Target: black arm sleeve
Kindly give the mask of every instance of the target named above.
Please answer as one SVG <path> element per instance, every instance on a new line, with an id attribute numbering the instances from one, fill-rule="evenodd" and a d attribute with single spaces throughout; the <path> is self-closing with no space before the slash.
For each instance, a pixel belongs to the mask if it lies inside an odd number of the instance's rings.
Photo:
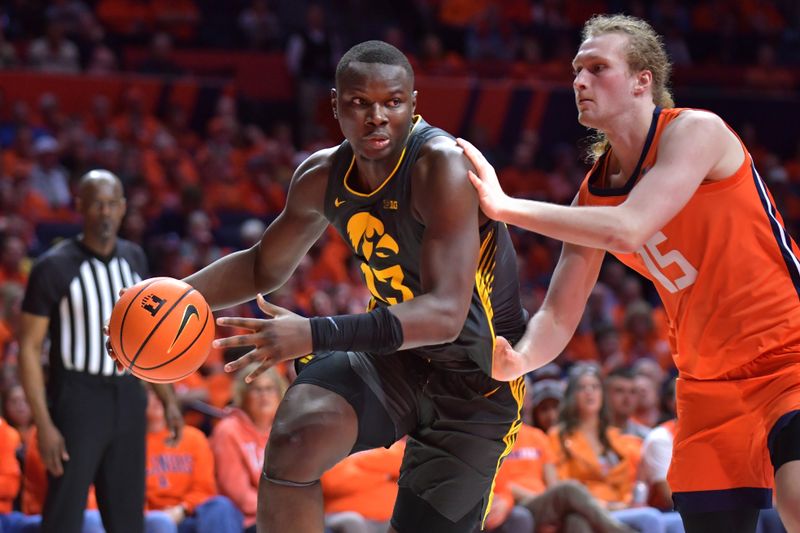
<path id="1" fill-rule="evenodd" d="M 388 354 L 397 351 L 403 343 L 403 335 L 402 326 L 398 318 L 385 307 L 379 307 L 367 313 L 326 317 L 315 317 L 310 319 L 312 338 L 312 345 L 314 352 L 333 350 L 352 351 L 363 351 L 378 354 Z"/>

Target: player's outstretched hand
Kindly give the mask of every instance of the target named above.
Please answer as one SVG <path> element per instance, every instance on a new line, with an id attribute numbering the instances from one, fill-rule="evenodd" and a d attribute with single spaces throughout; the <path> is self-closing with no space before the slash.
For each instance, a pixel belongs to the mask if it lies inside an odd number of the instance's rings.
<path id="1" fill-rule="evenodd" d="M 505 194 L 500 185 L 494 168 L 474 145 L 462 138 L 458 138 L 457 143 L 463 149 L 465 154 L 475 168 L 477 172 L 468 171 L 469 178 L 478 193 L 481 209 L 490 218 L 502 221 L 502 213 L 507 204 L 511 199 Z"/>
<path id="2" fill-rule="evenodd" d="M 526 373 L 526 362 L 524 356 L 515 350 L 507 340 L 501 336 L 497 336 L 496 341 L 493 358 L 492 373 L 493 378 L 500 381 L 510 381 L 519 377 Z"/>
<path id="3" fill-rule="evenodd" d="M 225 366 L 225 371 L 233 372 L 253 362 L 258 362 L 262 364 L 245 378 L 246 382 L 250 382 L 267 369 L 277 363 L 309 354 L 312 350 L 312 343 L 310 321 L 288 310 L 269 303 L 259 294 L 256 299 L 258 306 L 269 318 L 263 319 L 236 317 L 224 317 L 217 319 L 217 325 L 241 328 L 253 332 L 247 334 L 232 336 L 214 341 L 214 348 L 253 347 L 250 352 Z"/>

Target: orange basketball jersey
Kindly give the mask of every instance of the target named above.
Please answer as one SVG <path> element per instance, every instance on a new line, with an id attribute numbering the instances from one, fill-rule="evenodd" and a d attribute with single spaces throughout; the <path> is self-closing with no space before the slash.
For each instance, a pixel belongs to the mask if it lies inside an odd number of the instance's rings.
<path id="1" fill-rule="evenodd" d="M 703 183 L 682 210 L 633 254 L 615 254 L 621 261 L 654 282 L 670 320 L 670 334 L 674 359 L 682 377 L 693 379 L 733 379 L 766 373 L 788 353 L 800 353 L 800 265 L 798 247 L 787 233 L 773 199 L 744 145 L 744 162 L 733 175 L 721 181 Z M 657 161 L 660 136 L 667 125 L 685 109 L 657 109 L 637 168 L 624 186 L 608 188 L 606 177 L 608 153 L 601 157 L 587 175 L 579 191 L 579 205 L 617 205 L 623 202 L 634 185 Z M 766 356 L 753 365 L 741 368 L 760 356 Z"/>

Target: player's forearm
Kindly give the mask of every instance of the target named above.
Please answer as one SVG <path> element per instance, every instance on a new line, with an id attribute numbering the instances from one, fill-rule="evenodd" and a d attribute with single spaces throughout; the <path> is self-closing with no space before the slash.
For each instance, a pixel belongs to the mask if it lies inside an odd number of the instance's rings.
<path id="1" fill-rule="evenodd" d="M 530 319 L 523 337 L 514 348 L 525 357 L 526 365 L 526 373 L 541 367 L 550 362 L 563 352 L 572 337 L 578 323 L 569 323 L 555 319 L 554 314 L 544 310 L 540 310 Z"/>
<path id="2" fill-rule="evenodd" d="M 630 223 L 630 217 L 625 216 L 624 208 L 620 206 L 566 206 L 531 200 L 511 198 L 499 213 L 499 220 L 565 242 L 587 247 L 625 253 L 631 252 L 640 246 L 641 236 L 634 225 Z"/>
<path id="3" fill-rule="evenodd" d="M 41 346 L 38 350 L 34 347 L 27 345 L 23 342 L 20 347 L 20 357 L 19 361 L 20 369 L 20 379 L 33 415 L 34 422 L 38 428 L 53 424 L 47 405 L 44 378 L 40 361 Z"/>
<path id="4" fill-rule="evenodd" d="M 258 253 L 256 247 L 227 255 L 184 279 L 202 294 L 213 310 L 223 309 L 252 299 L 260 292 L 270 292 L 280 287 L 284 280 L 271 279 L 258 264 Z"/>
<path id="5" fill-rule="evenodd" d="M 379 307 L 366 313 L 328 317 L 315 317 L 308 320 L 311 340 L 311 351 L 316 352 L 335 350 L 342 351 L 364 351 L 379 354 L 392 353 L 398 350 L 441 344 L 455 340 L 463 327 L 467 313 L 467 308 L 432 294 L 426 294 L 409 301 L 387 307 Z"/>
<path id="6" fill-rule="evenodd" d="M 400 320 L 403 332 L 403 343 L 400 349 L 408 349 L 441 344 L 454 341 L 462 331 L 468 312 L 468 306 L 442 298 L 434 294 L 424 294 L 413 299 L 390 307 L 390 311 Z"/>

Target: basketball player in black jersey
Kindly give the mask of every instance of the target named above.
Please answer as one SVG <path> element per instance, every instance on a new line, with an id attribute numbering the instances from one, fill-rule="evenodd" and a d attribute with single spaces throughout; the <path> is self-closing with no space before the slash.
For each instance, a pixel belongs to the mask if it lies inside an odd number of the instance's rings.
<path id="1" fill-rule="evenodd" d="M 271 319 L 223 318 L 218 323 L 253 331 L 215 342 L 221 348 L 252 346 L 252 351 L 225 368 L 232 372 L 256 360 L 263 364 L 251 377 L 279 361 L 297 359 L 298 377 L 280 405 L 270 436 L 259 494 L 258 526 L 261 533 L 322 532 L 323 504 L 319 480 L 322 473 L 352 452 L 388 445 L 408 434 L 392 526 L 399 533 L 468 532 L 480 526 L 487 512 L 495 473 L 516 438 L 524 389 L 523 381 L 501 382 L 490 378 L 495 335 L 519 339 L 526 323 L 519 296 L 515 257 L 506 226 L 490 221 L 480 212 L 477 196 L 467 177 L 467 162 L 451 136 L 415 115 L 414 74 L 406 58 L 398 49 L 377 40 L 356 45 L 342 57 L 336 72 L 336 88 L 331 93 L 332 107 L 346 140 L 340 145 L 313 154 L 295 171 L 284 210 L 254 247 L 228 256 L 187 278 L 217 310 L 257 296 L 258 305 Z M 353 251 L 372 297 L 368 313 L 306 319 L 267 303 L 261 295 L 281 287 L 329 224 L 333 224 Z"/>

